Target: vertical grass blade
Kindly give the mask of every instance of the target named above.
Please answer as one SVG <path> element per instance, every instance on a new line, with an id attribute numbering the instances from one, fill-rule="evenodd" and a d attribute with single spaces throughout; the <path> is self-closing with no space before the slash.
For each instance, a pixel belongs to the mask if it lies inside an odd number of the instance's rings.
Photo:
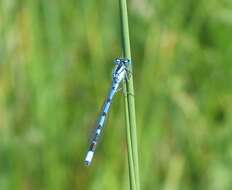
<path id="1" fill-rule="evenodd" d="M 130 186 L 132 190 L 140 190 L 139 168 L 138 157 L 137 139 L 136 126 L 136 117 L 135 110 L 134 95 L 133 78 L 132 65 L 130 65 L 129 68 L 131 75 L 129 78 L 129 80 L 125 81 L 124 86 L 125 97 L 124 100 L 125 107 L 125 111 L 127 134 L 128 157 L 129 173 L 130 182 Z M 125 0 L 119 0 L 120 13 L 121 29 L 122 46 L 123 52 L 123 57 L 129 59 L 131 59 L 130 43 L 129 32 L 128 20 L 127 7 L 127 1 Z"/>

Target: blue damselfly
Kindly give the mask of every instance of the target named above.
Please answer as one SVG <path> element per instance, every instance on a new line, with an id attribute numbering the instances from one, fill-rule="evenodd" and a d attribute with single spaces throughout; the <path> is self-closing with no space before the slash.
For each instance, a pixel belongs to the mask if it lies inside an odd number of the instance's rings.
<path id="1" fill-rule="evenodd" d="M 129 75 L 128 70 L 128 65 L 130 64 L 130 60 L 126 59 L 118 58 L 114 60 L 115 66 L 112 75 L 112 82 L 111 87 L 108 93 L 108 95 L 104 104 L 99 118 L 97 124 L 91 143 L 84 161 L 85 165 L 90 165 L 91 162 L 95 151 L 96 147 L 98 141 L 103 128 L 106 117 L 109 111 L 110 106 L 112 102 L 113 97 L 119 88 L 120 83 L 124 80 L 122 79 L 127 79 Z"/>

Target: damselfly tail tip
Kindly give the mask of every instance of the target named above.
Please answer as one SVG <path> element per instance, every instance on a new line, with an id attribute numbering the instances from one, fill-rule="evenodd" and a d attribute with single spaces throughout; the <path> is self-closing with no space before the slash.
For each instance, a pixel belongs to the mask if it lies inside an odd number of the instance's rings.
<path id="1" fill-rule="evenodd" d="M 84 164 L 85 166 L 89 166 L 90 164 L 90 162 L 86 160 L 85 159 Z"/>
<path id="2" fill-rule="evenodd" d="M 94 152 L 92 151 L 88 151 L 88 152 L 85 159 L 84 164 L 87 166 L 89 166 L 92 160 Z"/>

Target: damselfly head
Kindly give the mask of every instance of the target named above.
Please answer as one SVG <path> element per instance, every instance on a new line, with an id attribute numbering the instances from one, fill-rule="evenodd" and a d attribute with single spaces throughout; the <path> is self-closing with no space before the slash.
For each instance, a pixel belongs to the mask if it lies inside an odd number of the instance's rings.
<path id="1" fill-rule="evenodd" d="M 120 58 L 116 58 L 114 61 L 115 64 L 117 65 L 122 64 L 126 66 L 126 67 L 130 64 L 130 60 L 128 59 Z"/>

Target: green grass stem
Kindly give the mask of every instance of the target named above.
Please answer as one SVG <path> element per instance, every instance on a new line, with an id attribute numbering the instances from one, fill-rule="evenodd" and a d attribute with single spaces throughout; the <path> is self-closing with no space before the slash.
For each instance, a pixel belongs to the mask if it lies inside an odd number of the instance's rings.
<path id="1" fill-rule="evenodd" d="M 125 96 L 124 100 L 125 108 L 125 113 L 127 133 L 128 158 L 130 184 L 130 186 L 132 190 L 139 190 L 140 188 L 139 170 L 138 157 L 137 139 L 136 126 L 136 117 L 135 110 L 134 95 L 133 78 L 132 65 L 130 65 L 129 70 L 131 74 L 129 78 L 129 80 L 125 81 L 124 88 Z M 126 0 L 119 0 L 121 28 L 122 46 L 123 53 L 123 57 L 131 60 L 130 42 L 129 33 L 128 19 L 127 8 L 127 4 Z"/>

